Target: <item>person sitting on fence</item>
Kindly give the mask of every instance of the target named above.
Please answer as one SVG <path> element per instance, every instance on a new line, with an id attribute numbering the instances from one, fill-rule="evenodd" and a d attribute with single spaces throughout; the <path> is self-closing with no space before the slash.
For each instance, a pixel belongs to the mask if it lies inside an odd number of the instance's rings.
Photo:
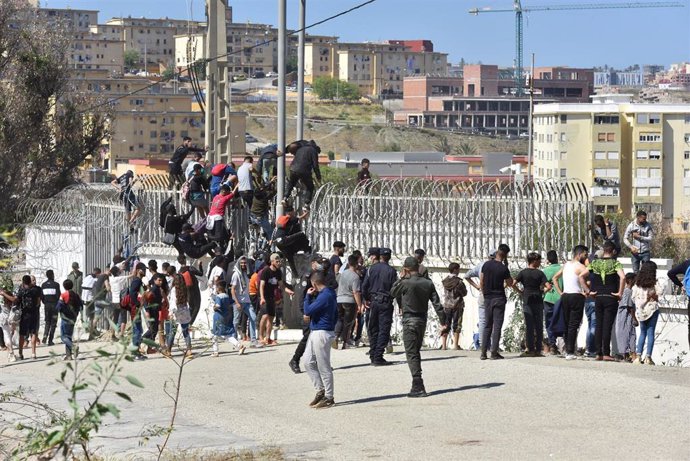
<path id="1" fill-rule="evenodd" d="M 194 167 L 193 171 L 193 175 L 189 181 L 189 203 L 198 210 L 201 217 L 206 217 L 208 213 L 208 198 L 207 194 L 208 190 L 208 184 L 206 178 L 202 172 L 203 169 L 201 165 L 197 163 Z"/>
<path id="2" fill-rule="evenodd" d="M 315 187 L 312 177 L 312 172 L 316 177 L 316 179 L 320 182 L 322 178 L 319 166 L 318 156 L 321 150 L 319 146 L 313 141 L 296 141 L 290 144 L 285 150 L 295 156 L 290 166 L 290 173 L 285 191 L 285 198 L 284 203 L 287 204 L 292 191 L 297 182 L 301 182 L 306 190 L 304 201 L 304 211 L 308 210 L 310 204 L 313 196 Z"/>
<path id="3" fill-rule="evenodd" d="M 119 197 L 125 208 L 126 216 L 126 220 L 130 225 L 134 223 L 137 218 L 141 213 L 141 208 L 138 203 L 136 196 L 133 191 L 132 188 L 136 181 L 132 170 L 127 170 L 124 174 L 113 180 L 111 184 L 120 192 Z"/>
<path id="4" fill-rule="evenodd" d="M 276 194 L 273 180 L 264 185 L 255 184 L 254 194 L 250 211 L 249 220 L 251 224 L 258 225 L 263 232 L 265 240 L 269 243 L 272 239 L 273 235 L 273 227 L 269 218 L 269 214 L 270 202 Z"/>

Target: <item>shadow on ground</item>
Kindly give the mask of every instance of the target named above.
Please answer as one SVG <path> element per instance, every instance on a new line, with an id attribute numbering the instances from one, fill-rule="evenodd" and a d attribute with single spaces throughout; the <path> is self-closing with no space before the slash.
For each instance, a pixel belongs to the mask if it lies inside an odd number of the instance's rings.
<path id="1" fill-rule="evenodd" d="M 333 370 L 344 370 L 362 367 L 372 367 L 371 363 L 369 361 L 359 364 L 350 365 L 342 366 L 337 368 L 333 368 Z M 457 356 L 449 356 L 429 358 L 424 358 L 422 363 L 428 362 L 444 360 L 451 360 L 467 356 L 455 355 Z M 407 364 L 407 360 L 403 361 L 388 361 L 393 365 L 400 365 Z"/>
<path id="2" fill-rule="evenodd" d="M 440 395 L 476 389 L 489 389 L 506 385 L 503 383 L 492 382 L 478 385 L 470 385 L 453 388 L 437 390 L 429 392 L 427 397 L 432 397 Z M 379 396 L 375 396 L 341 402 L 337 402 L 337 406 L 343 406 L 357 404 L 362 404 L 388 400 L 403 398 L 407 398 L 407 393 L 402 394 L 396 394 Z"/>

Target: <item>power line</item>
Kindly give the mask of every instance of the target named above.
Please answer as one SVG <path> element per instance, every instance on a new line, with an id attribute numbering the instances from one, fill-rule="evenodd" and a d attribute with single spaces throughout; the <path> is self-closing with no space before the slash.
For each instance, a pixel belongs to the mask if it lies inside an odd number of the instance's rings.
<path id="1" fill-rule="evenodd" d="M 165 78 L 160 81 L 152 83 L 129 93 L 112 98 L 105 102 L 97 104 L 91 107 L 79 112 L 79 114 L 87 113 L 105 105 L 112 104 L 120 100 L 140 93 L 170 80 L 174 77 L 180 76 L 184 71 L 188 71 L 196 65 L 208 63 L 226 57 L 242 53 L 255 48 L 258 48 L 277 41 L 277 38 L 267 40 L 245 48 L 216 56 L 199 60 L 176 72 L 173 77 Z M 377 1 L 378 0 L 367 0 L 346 10 L 340 12 L 331 16 L 311 24 L 303 28 L 291 32 L 286 35 L 291 36 L 318 26 L 348 14 L 353 12 Z"/>

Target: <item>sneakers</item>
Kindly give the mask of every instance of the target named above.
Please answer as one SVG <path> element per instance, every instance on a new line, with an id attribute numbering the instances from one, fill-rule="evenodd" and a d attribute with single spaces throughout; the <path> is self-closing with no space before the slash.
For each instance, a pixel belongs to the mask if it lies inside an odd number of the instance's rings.
<path id="1" fill-rule="evenodd" d="M 577 356 L 573 354 L 567 354 L 566 353 L 565 360 L 577 360 Z"/>
<path id="2" fill-rule="evenodd" d="M 297 361 L 293 360 L 292 359 L 289 363 L 290 369 L 296 374 L 300 374 L 301 372 L 301 370 Z"/>
<path id="3" fill-rule="evenodd" d="M 488 358 L 486 353 L 482 353 L 480 356 L 480 360 L 487 360 L 487 358 Z"/>
<path id="4" fill-rule="evenodd" d="M 647 356 L 644 360 L 644 364 L 649 365 L 655 365 L 655 364 L 651 358 L 652 357 Z"/>
<path id="5" fill-rule="evenodd" d="M 287 328 L 285 324 L 281 324 L 279 328 L 281 330 L 285 330 Z"/>
<path id="6" fill-rule="evenodd" d="M 242 345 L 240 345 L 238 351 L 238 355 L 244 355 L 246 350 L 246 346 Z"/>
<path id="7" fill-rule="evenodd" d="M 338 348 L 338 340 L 336 337 L 331 343 L 331 348 L 337 350 Z"/>
<path id="8" fill-rule="evenodd" d="M 633 360 L 632 364 L 637 365 L 643 364 L 642 363 L 639 356 L 638 356 Z"/>
<path id="9" fill-rule="evenodd" d="M 192 351 L 190 350 L 186 352 L 184 356 L 188 359 L 190 360 L 194 358 L 194 355 Z"/>
<path id="10" fill-rule="evenodd" d="M 63 361 L 69 361 L 73 360 L 73 358 L 71 354 L 65 354 L 63 358 Z"/>
<path id="11" fill-rule="evenodd" d="M 596 358 L 596 353 L 589 352 L 585 352 L 583 355 L 584 358 L 591 359 Z"/>
<path id="12" fill-rule="evenodd" d="M 520 354 L 519 357 L 523 358 L 530 357 L 534 357 L 534 353 L 530 351 L 525 351 Z"/>
<path id="13" fill-rule="evenodd" d="M 427 396 L 422 378 L 413 378 L 411 390 L 408 394 L 408 398 L 422 398 Z"/>
<path id="14" fill-rule="evenodd" d="M 323 409 L 332 407 L 336 404 L 333 398 L 328 398 L 324 397 L 324 398 L 320 400 L 317 404 L 313 406 L 313 408 L 318 409 Z"/>
<path id="15" fill-rule="evenodd" d="M 313 408 L 324 399 L 325 395 L 325 390 L 321 390 L 316 393 L 315 397 L 309 404 L 309 406 Z"/>
<path id="16" fill-rule="evenodd" d="M 138 361 L 143 361 L 147 359 L 148 358 L 144 355 L 140 354 L 136 354 L 133 356 L 133 360 Z"/>
<path id="17" fill-rule="evenodd" d="M 217 358 L 218 356 L 219 358 L 219 353 L 217 352 L 212 352 L 211 357 Z"/>
<path id="18" fill-rule="evenodd" d="M 385 352 L 387 354 L 392 354 L 393 352 L 393 347 L 392 345 L 388 345 L 387 347 L 386 345 Z"/>
<path id="19" fill-rule="evenodd" d="M 501 360 L 505 358 L 500 354 L 498 353 L 492 353 L 490 357 L 491 360 Z"/>
<path id="20" fill-rule="evenodd" d="M 8 361 L 9 363 L 13 363 L 16 362 L 17 359 L 14 354 L 8 354 Z"/>
<path id="21" fill-rule="evenodd" d="M 375 359 L 371 361 L 371 364 L 376 367 L 381 366 L 387 366 L 392 365 L 392 362 L 390 362 L 382 358 L 378 359 Z"/>

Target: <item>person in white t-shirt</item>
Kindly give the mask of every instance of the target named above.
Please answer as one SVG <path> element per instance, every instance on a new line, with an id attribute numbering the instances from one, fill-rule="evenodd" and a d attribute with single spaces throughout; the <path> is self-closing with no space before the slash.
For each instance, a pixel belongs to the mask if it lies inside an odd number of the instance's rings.
<path id="1" fill-rule="evenodd" d="M 227 262 L 224 257 L 220 257 L 218 262 L 212 269 L 209 275 L 208 280 L 208 287 L 212 295 L 217 294 L 216 289 L 217 282 L 220 280 L 225 280 L 226 273 L 227 267 Z"/>
<path id="2" fill-rule="evenodd" d="M 237 172 L 239 188 L 238 186 L 239 193 L 248 208 L 251 208 L 253 197 L 253 182 L 252 178 L 253 170 L 253 157 L 248 155 L 244 159 L 244 163 L 239 168 Z"/>
<path id="3" fill-rule="evenodd" d="M 200 152 L 194 152 L 193 159 L 188 162 L 185 169 L 185 180 L 190 180 L 193 175 L 194 170 L 194 166 L 198 164 L 202 164 L 202 169 L 204 165 L 200 162 L 204 155 Z"/>

